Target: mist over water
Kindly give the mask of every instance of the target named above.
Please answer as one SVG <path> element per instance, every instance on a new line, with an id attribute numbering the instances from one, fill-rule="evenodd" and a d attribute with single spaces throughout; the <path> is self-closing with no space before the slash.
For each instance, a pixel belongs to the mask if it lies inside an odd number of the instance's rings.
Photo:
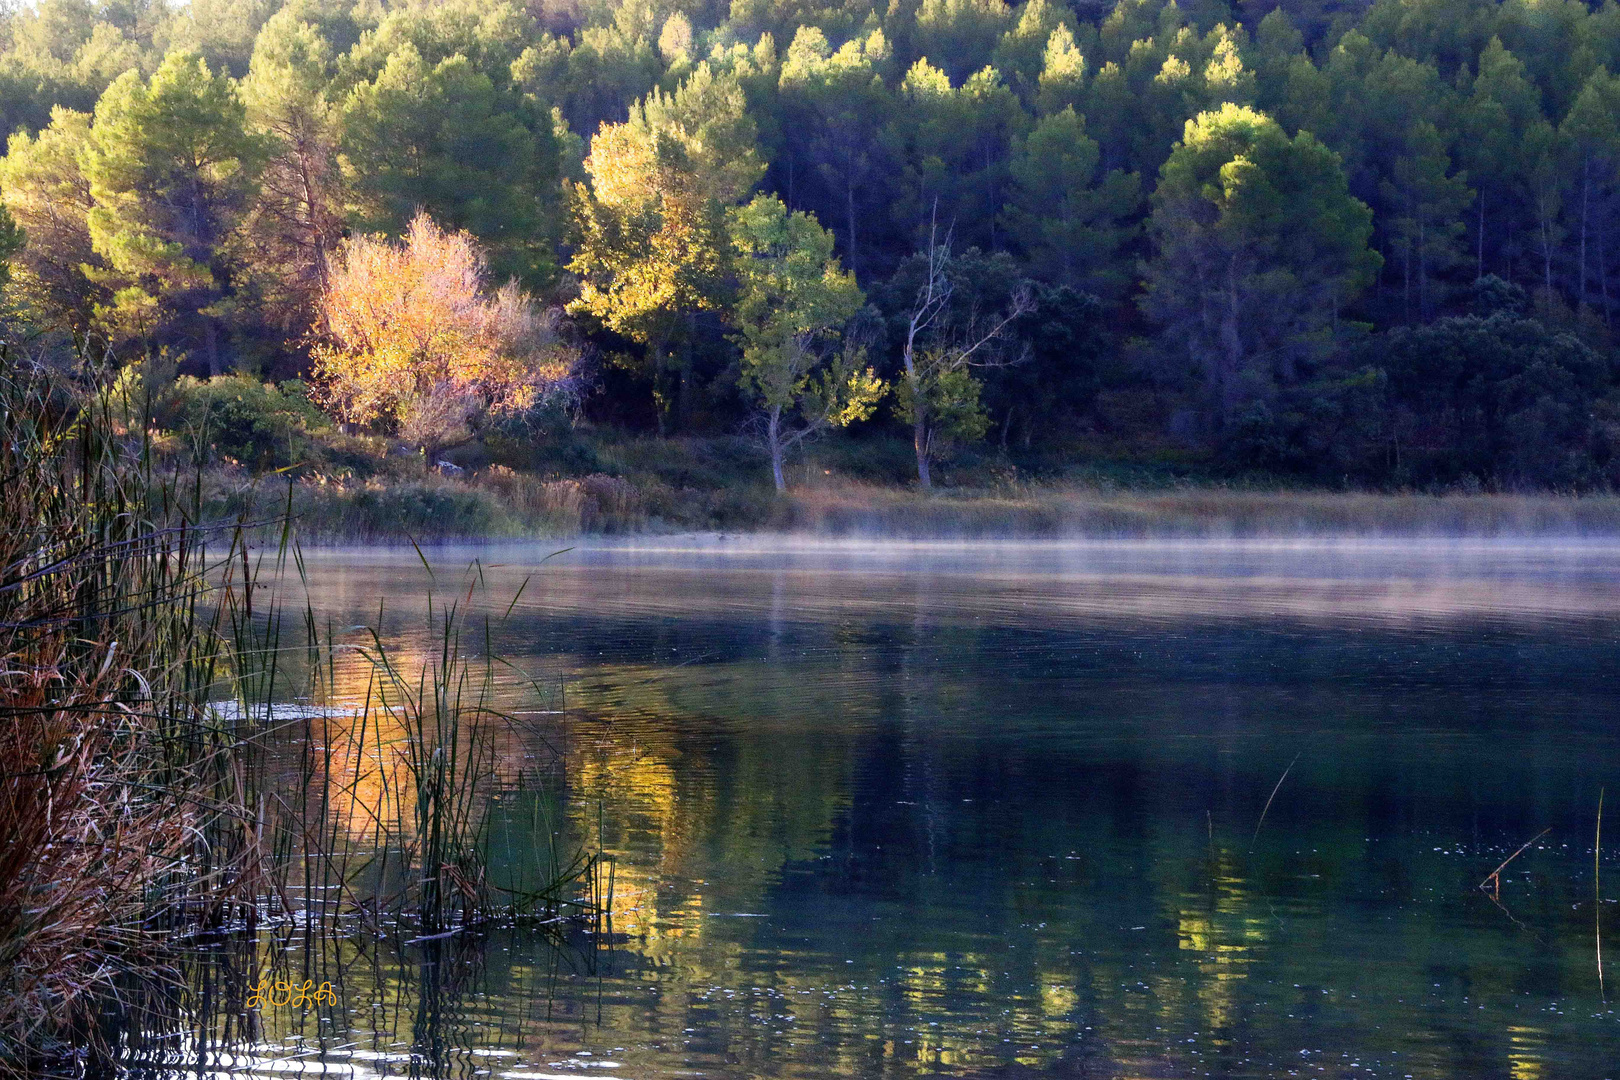
<path id="1" fill-rule="evenodd" d="M 497 932 L 476 952 L 414 947 L 353 965 L 342 1010 L 267 1020 L 268 1043 L 234 1068 L 342 1071 L 349 1075 L 822 1077 L 836 1075 L 1606 1077 L 1620 1067 L 1615 971 L 1600 990 L 1595 931 L 1620 914 L 1620 858 L 1606 845 L 1593 880 L 1598 792 L 1620 793 L 1615 683 L 1620 666 L 1620 541 L 1141 541 L 1001 544 L 814 541 L 713 536 L 594 542 L 559 555 L 537 544 L 429 550 L 354 550 L 310 553 L 307 585 L 319 618 L 338 628 L 376 624 L 401 654 L 430 647 L 421 620 L 427 593 L 489 614 L 490 648 L 515 666 L 502 681 L 511 708 L 534 707 L 517 673 L 565 690 L 568 793 L 559 810 L 570 836 L 618 857 L 614 936 L 599 948 Z M 495 833 L 494 858 L 524 858 L 533 810 L 516 800 Z M 1490 870 L 1542 829 L 1552 830 L 1511 864 L 1495 897 L 1476 887 Z"/>

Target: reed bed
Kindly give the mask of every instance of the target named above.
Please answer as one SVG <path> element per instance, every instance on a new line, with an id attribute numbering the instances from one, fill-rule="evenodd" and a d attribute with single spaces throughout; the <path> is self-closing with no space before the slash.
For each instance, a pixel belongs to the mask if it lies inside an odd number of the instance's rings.
<path id="1" fill-rule="evenodd" d="M 239 592 L 231 534 L 223 536 L 224 558 L 208 561 L 208 533 L 189 519 L 170 488 L 131 464 L 108 398 L 74 402 L 43 377 L 11 369 L 0 375 L 0 703 L 6 718 L 0 729 L 0 1060 L 15 1066 L 61 1042 L 87 1039 L 98 1003 L 114 991 L 131 963 L 162 972 L 170 963 L 155 946 L 229 924 L 252 913 L 255 857 L 238 731 L 205 708 L 225 658 L 217 627 L 200 603 L 212 591 Z"/>
<path id="2" fill-rule="evenodd" d="M 303 703 L 286 704 L 287 693 L 262 694 L 231 707 L 267 718 L 282 732 L 296 728 L 295 738 L 281 740 L 284 754 L 263 768 L 270 792 L 272 889 L 283 914 L 317 925 L 351 915 L 425 938 L 474 928 L 493 921 L 549 925 L 580 917 L 598 926 L 609 911 L 610 895 L 600 880 L 612 867 L 602 855 L 565 847 L 563 820 L 548 813 L 530 821 L 524 835 L 541 870 L 537 875 L 491 874 L 491 831 L 520 797 L 560 791 L 567 782 L 556 741 L 563 719 L 541 724 L 501 707 L 496 674 L 515 680 L 514 696 L 526 703 L 550 704 L 561 695 L 504 664 L 490 648 L 490 626 L 469 623 L 459 602 L 437 607 L 429 593 L 426 622 L 433 649 L 407 654 L 368 628 L 359 642 L 339 640 L 344 634 L 321 626 L 306 601 L 302 636 L 306 652 Z M 282 631 L 273 615 L 242 655 L 264 658 L 257 673 L 238 685 L 273 686 Z M 302 580 L 302 559 L 293 554 Z"/>
<path id="3" fill-rule="evenodd" d="M 571 918 L 601 924 L 612 903 L 601 887 L 603 861 L 582 852 L 549 861 L 545 880 L 495 886 L 484 851 L 502 783 L 495 767 L 497 741 L 516 724 L 493 705 L 495 658 L 467 662 L 457 609 L 429 612 L 442 632 L 440 653 L 410 669 L 376 636 L 359 654 L 373 675 L 361 701 L 340 700 L 332 680 L 340 652 L 305 608 L 301 665 L 289 663 L 281 598 L 264 578 L 265 559 L 299 561 L 288 518 L 279 522 L 279 547 L 256 555 L 248 544 L 267 524 L 241 516 L 225 527 L 207 525 L 196 475 L 158 475 L 128 403 L 10 364 L 0 366 L 0 837 L 0 1074 L 112 1073 L 122 1060 L 180 1046 L 197 1053 L 256 1033 L 249 991 L 260 975 L 260 938 L 276 926 L 316 937 L 362 933 L 443 937 L 501 918 L 551 924 Z"/>

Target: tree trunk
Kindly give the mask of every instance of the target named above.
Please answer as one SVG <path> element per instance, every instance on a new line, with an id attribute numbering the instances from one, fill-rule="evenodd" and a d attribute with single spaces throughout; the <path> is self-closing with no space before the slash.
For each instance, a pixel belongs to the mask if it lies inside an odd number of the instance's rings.
<path id="1" fill-rule="evenodd" d="M 1544 284 L 1546 301 L 1550 302 L 1553 294 L 1551 267 L 1551 245 L 1550 222 L 1544 211 L 1540 225 L 1541 241 L 1544 265 Z"/>
<path id="2" fill-rule="evenodd" d="M 1428 255 L 1426 233 L 1426 225 L 1420 219 L 1419 226 L 1418 260 L 1419 280 L 1419 308 L 1421 319 L 1429 319 L 1430 307 L 1428 295 L 1427 260 Z"/>
<path id="3" fill-rule="evenodd" d="M 1411 300 L 1412 290 L 1412 261 L 1413 245 L 1409 236 L 1402 245 L 1403 291 L 1403 306 L 1407 322 L 1412 322 L 1412 304 Z"/>
<path id="4" fill-rule="evenodd" d="M 1240 380 L 1244 352 L 1240 330 L 1241 300 L 1237 282 L 1236 262 L 1234 258 L 1229 260 L 1227 270 L 1226 307 L 1221 324 L 1221 339 L 1225 357 L 1224 371 L 1221 376 L 1219 390 L 1223 414 L 1231 411 L 1236 403 L 1236 388 Z"/>
<path id="5" fill-rule="evenodd" d="M 912 395 L 911 409 L 913 424 L 913 438 L 919 484 L 923 490 L 931 489 L 931 479 L 928 459 L 929 453 L 927 416 L 921 377 L 916 367 L 911 349 L 909 345 L 903 354 L 904 376 L 910 384 Z"/>
<path id="6" fill-rule="evenodd" d="M 846 207 L 848 238 L 848 258 L 851 276 L 858 276 L 858 268 L 856 238 L 856 219 L 854 197 L 853 168 L 850 172 L 846 174 L 848 182 L 846 188 Z"/>
<path id="7" fill-rule="evenodd" d="M 773 407 L 770 411 L 768 420 L 767 439 L 775 488 L 778 493 L 785 492 L 784 460 L 785 453 L 782 441 L 780 423 L 781 411 L 780 407 Z"/>
<path id="8" fill-rule="evenodd" d="M 913 423 L 914 443 L 920 487 L 924 490 L 931 490 L 931 478 L 928 457 L 928 435 L 925 411 L 919 401 L 913 408 L 914 419 Z M 917 391 L 920 395 L 920 386 Z"/>
<path id="9" fill-rule="evenodd" d="M 684 432 L 687 427 L 687 419 L 689 410 L 688 391 L 689 378 L 693 365 L 695 319 L 689 314 L 683 319 L 684 329 L 679 355 L 672 427 L 676 432 Z"/>
<path id="10" fill-rule="evenodd" d="M 1476 279 L 1484 277 L 1483 262 L 1483 253 L 1485 218 L 1485 198 L 1484 193 L 1482 189 L 1478 197 L 1477 254 Z"/>
<path id="11" fill-rule="evenodd" d="M 1583 157 L 1582 168 L 1582 192 L 1581 233 L 1579 245 L 1579 306 L 1584 308 L 1587 304 L 1587 247 L 1589 216 L 1590 174 L 1590 157 Z"/>
<path id="12" fill-rule="evenodd" d="M 324 229 L 324 205 L 317 191 L 313 169 L 310 163 L 311 152 L 304 138 L 300 138 L 297 156 L 299 179 L 305 204 L 306 218 L 305 225 L 312 251 L 318 286 L 324 291 L 328 287 L 329 280 Z"/>
<path id="13" fill-rule="evenodd" d="M 671 405 L 669 398 L 668 386 L 670 363 L 660 349 L 654 356 L 654 365 L 652 373 L 654 414 L 656 430 L 659 438 L 666 438 L 669 434 L 669 412 Z"/>
<path id="14" fill-rule="evenodd" d="M 1600 227 L 1598 231 L 1598 266 L 1604 323 L 1606 327 L 1610 325 L 1610 302 L 1608 290 L 1606 255 L 1606 240 L 1607 228 Z"/>
<path id="15" fill-rule="evenodd" d="M 223 374 L 220 358 L 217 336 L 217 330 L 214 321 L 211 317 L 205 317 L 205 344 L 210 378 L 218 377 Z"/>

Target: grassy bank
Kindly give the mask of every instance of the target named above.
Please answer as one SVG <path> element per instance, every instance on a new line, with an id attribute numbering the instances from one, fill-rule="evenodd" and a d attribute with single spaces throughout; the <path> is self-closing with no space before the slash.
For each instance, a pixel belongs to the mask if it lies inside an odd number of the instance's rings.
<path id="1" fill-rule="evenodd" d="M 420 454 L 392 439 L 341 433 L 309 406 L 299 386 L 272 388 L 240 378 L 202 384 L 181 380 L 153 405 L 154 447 L 172 481 L 200 474 L 204 495 L 202 514 L 210 520 L 268 520 L 292 513 L 304 542 L 332 544 L 704 531 L 793 531 L 828 536 L 985 537 L 1291 536 L 1326 532 L 1353 535 L 1620 535 L 1620 496 L 1488 492 L 1475 483 L 1431 490 L 1384 492 L 1315 489 L 1262 473 L 1233 471 L 1168 443 L 1077 445 L 1060 454 L 983 446 L 961 449 L 937 466 L 935 491 L 917 490 L 911 445 L 896 435 L 832 435 L 798 455 L 787 467 L 788 493 L 775 492 L 764 452 L 739 437 L 660 438 L 554 420 L 535 427 L 493 429 L 444 455 L 448 467 L 429 471 Z"/>
<path id="2" fill-rule="evenodd" d="M 496 466 L 463 474 L 344 484 L 305 480 L 265 482 L 216 477 L 211 506 L 222 516 L 275 517 L 290 509 L 306 542 L 331 544 L 568 537 L 697 531 L 793 533 L 830 537 L 965 538 L 1145 538 L 1351 536 L 1499 537 L 1524 536 L 1620 537 L 1620 497 L 1609 495 L 1342 492 L 1187 483 L 1174 487 L 1122 487 L 1092 482 L 1016 482 L 924 492 L 900 484 L 861 482 L 825 473 L 778 495 L 767 485 L 741 478 L 726 486 L 677 488 L 655 475 L 626 478 L 603 474 L 545 479 Z"/>
<path id="3" fill-rule="evenodd" d="M 807 490 L 789 497 L 779 522 L 785 527 L 818 535 L 968 538 L 1281 538 L 1314 536 L 1395 537 L 1620 536 L 1620 496 L 1457 494 L 1431 495 L 1194 488 L 1171 491 L 1120 491 L 1031 485 L 1018 490 L 964 490 L 926 496 L 913 491 L 845 486 Z"/>

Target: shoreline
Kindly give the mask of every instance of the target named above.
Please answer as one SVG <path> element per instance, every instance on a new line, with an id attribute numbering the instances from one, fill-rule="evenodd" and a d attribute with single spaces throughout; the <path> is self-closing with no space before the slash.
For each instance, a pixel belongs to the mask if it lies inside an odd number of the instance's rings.
<path id="1" fill-rule="evenodd" d="M 918 543 L 1082 543 L 1112 541 L 1399 541 L 1424 540 L 1620 541 L 1620 495 L 1500 494 L 1391 494 L 1360 492 L 1252 491 L 1206 488 L 1144 492 L 1033 488 L 1017 492 L 948 491 L 929 494 L 893 488 L 841 486 L 789 492 L 734 520 L 694 522 L 630 513 L 593 528 L 579 521 L 531 517 L 493 493 L 456 480 L 439 484 L 487 503 L 483 521 L 500 520 L 499 527 L 457 530 L 452 522 L 425 516 L 414 526 L 405 516 L 353 518 L 322 505 L 330 495 L 294 506 L 295 528 L 307 548 L 391 547 L 592 542 L 675 537 Z M 254 503 L 261 512 L 287 506 L 285 496 Z M 325 528 L 306 528 L 314 520 L 331 523 Z"/>

